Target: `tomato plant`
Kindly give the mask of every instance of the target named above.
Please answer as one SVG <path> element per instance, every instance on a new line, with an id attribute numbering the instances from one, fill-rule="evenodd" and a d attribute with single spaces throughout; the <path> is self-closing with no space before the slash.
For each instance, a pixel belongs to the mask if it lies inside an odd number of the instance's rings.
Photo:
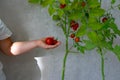
<path id="1" fill-rule="evenodd" d="M 59 25 L 62 30 L 66 39 L 66 46 L 65 44 L 66 50 L 65 55 L 63 60 L 62 79 L 63 80 L 64 80 L 65 74 L 66 62 L 68 54 L 70 53 L 69 44 L 68 45 L 70 34 L 72 39 L 73 38 L 74 38 L 73 40 L 74 44 L 73 45 L 77 50 L 78 51 L 82 53 L 85 53 L 85 51 L 92 50 L 96 50 L 99 54 L 101 58 L 101 68 L 102 80 L 105 80 L 104 65 L 104 56 L 106 51 L 112 51 L 117 57 L 119 61 L 120 59 L 120 45 L 118 44 L 114 44 L 114 40 L 119 36 L 120 36 L 120 31 L 118 28 L 117 24 L 115 23 L 115 19 L 112 15 L 111 11 L 112 9 L 116 9 L 120 10 L 120 3 L 116 5 L 116 0 L 111 0 L 110 8 L 107 10 L 101 8 L 102 2 L 102 0 L 63 0 L 29 0 L 30 3 L 34 3 L 39 4 L 43 7 L 49 8 L 48 9 L 48 11 L 53 20 L 56 21 L 58 27 Z M 74 32 L 74 36 L 73 34 Z"/>

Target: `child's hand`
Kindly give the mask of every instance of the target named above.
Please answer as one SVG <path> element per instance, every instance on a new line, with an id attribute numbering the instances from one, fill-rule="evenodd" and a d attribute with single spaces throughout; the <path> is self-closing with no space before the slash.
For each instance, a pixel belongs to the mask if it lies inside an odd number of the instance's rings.
<path id="1" fill-rule="evenodd" d="M 52 49 L 57 47 L 62 43 L 60 41 L 54 40 L 54 37 L 45 37 L 47 38 L 43 38 L 39 40 L 37 40 L 37 44 L 39 48 L 40 47 L 47 49 Z"/>

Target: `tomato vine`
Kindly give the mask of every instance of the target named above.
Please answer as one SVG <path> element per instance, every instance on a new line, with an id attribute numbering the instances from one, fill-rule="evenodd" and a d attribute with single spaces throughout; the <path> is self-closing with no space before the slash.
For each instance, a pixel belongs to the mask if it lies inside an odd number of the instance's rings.
<path id="1" fill-rule="evenodd" d="M 119 30 L 117 25 L 115 22 L 115 18 L 112 16 L 111 11 L 112 9 L 116 9 L 120 10 L 120 2 L 117 6 L 116 4 L 115 6 L 116 0 L 111 0 L 111 5 L 109 9 L 107 10 L 101 8 L 102 2 L 102 0 L 98 1 L 99 0 L 29 0 L 30 3 L 39 4 L 43 7 L 49 8 L 48 9 L 48 11 L 53 20 L 56 21 L 57 25 L 58 26 L 62 29 L 66 39 L 66 51 L 65 56 L 63 62 L 62 76 L 62 80 L 64 80 L 65 74 L 65 70 L 67 57 L 70 52 L 71 48 L 75 48 L 81 53 L 85 53 L 85 51 L 92 50 L 94 50 L 93 49 L 97 51 L 101 57 L 101 68 L 102 80 L 105 80 L 104 67 L 104 56 L 106 51 L 112 51 L 117 57 L 119 61 L 120 59 L 120 45 L 116 44 L 114 44 L 114 40 L 119 36 L 120 36 L 120 30 Z M 69 39 L 73 39 L 73 45 L 69 50 L 69 43 L 68 45 Z"/>

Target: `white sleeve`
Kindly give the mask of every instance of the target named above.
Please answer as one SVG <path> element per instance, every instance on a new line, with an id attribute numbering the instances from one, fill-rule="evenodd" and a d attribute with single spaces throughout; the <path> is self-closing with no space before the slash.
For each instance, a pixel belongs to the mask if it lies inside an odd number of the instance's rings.
<path id="1" fill-rule="evenodd" d="M 7 38 L 11 36 L 12 34 L 12 33 L 2 21 L 0 18 L 0 40 L 6 39 Z"/>

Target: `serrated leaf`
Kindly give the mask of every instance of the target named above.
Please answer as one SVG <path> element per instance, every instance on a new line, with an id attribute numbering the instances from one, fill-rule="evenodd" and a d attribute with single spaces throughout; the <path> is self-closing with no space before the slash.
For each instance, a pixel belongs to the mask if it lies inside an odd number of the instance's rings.
<path id="1" fill-rule="evenodd" d="M 90 8 L 93 8 L 100 7 L 100 2 L 97 1 L 99 0 L 88 0 L 88 2 L 90 6 Z"/>
<path id="2" fill-rule="evenodd" d="M 82 36 L 86 34 L 86 29 L 87 31 L 85 24 L 84 24 L 81 26 L 80 27 L 76 33 L 76 35 L 77 37 Z"/>
<path id="3" fill-rule="evenodd" d="M 112 29 L 114 32 L 115 33 L 119 35 L 120 35 L 120 31 L 115 23 L 111 22 L 113 23 L 110 23 L 109 25 Z"/>
<path id="4" fill-rule="evenodd" d="M 120 46 L 116 45 L 113 50 L 113 51 L 117 57 L 120 62 Z"/>
<path id="5" fill-rule="evenodd" d="M 59 17 L 62 17 L 64 13 L 64 11 L 60 9 L 57 10 L 57 15 L 59 15 Z"/>
<path id="6" fill-rule="evenodd" d="M 53 13 L 57 10 L 54 9 L 52 5 L 50 7 L 49 5 L 48 11 L 50 15 L 50 16 L 54 14 Z"/>
<path id="7" fill-rule="evenodd" d="M 112 4 L 113 4 L 117 1 L 116 0 L 112 0 L 111 3 Z"/>
<path id="8" fill-rule="evenodd" d="M 69 18 L 72 20 L 77 20 L 82 18 L 83 17 L 83 13 L 77 11 L 69 15 Z"/>
<path id="9" fill-rule="evenodd" d="M 96 32 L 93 31 L 88 33 L 88 37 L 90 40 L 91 41 L 95 44 L 99 44 L 99 40 L 97 35 Z"/>
<path id="10" fill-rule="evenodd" d="M 96 46 L 96 45 L 92 43 L 92 42 L 88 40 L 84 40 L 85 46 L 84 45 L 85 49 L 90 50 L 94 49 Z"/>
<path id="11" fill-rule="evenodd" d="M 96 8 L 94 10 L 93 8 L 90 12 L 90 17 L 99 17 L 103 15 L 104 15 L 105 11 L 104 9 Z"/>
<path id="12" fill-rule="evenodd" d="M 65 0 L 60 0 L 58 1 L 62 4 L 65 4 Z"/>
<path id="13" fill-rule="evenodd" d="M 40 4 L 44 7 L 47 7 L 49 5 L 54 1 L 52 0 L 46 0 L 42 1 L 42 4 Z"/>
<path id="14" fill-rule="evenodd" d="M 40 0 L 28 0 L 29 3 L 36 3 L 34 4 L 39 3 L 42 1 Z"/>
<path id="15" fill-rule="evenodd" d="M 113 49 L 112 44 L 113 43 L 109 42 L 102 41 L 102 45 L 101 43 L 102 47 L 106 47 L 105 48 L 112 51 Z"/>
<path id="16" fill-rule="evenodd" d="M 57 15 L 53 15 L 53 17 L 52 17 L 54 21 L 59 21 L 60 19 L 61 18 Z"/>
<path id="17" fill-rule="evenodd" d="M 80 45 L 79 43 L 75 43 L 74 45 L 78 51 L 84 54 L 85 50 L 85 47 Z"/>
<path id="18" fill-rule="evenodd" d="M 103 25 L 99 23 L 95 22 L 97 23 L 89 23 L 89 27 L 93 30 L 97 30 L 101 29 Z"/>
<path id="19" fill-rule="evenodd" d="M 120 5 L 119 3 L 118 8 L 120 11 Z"/>

